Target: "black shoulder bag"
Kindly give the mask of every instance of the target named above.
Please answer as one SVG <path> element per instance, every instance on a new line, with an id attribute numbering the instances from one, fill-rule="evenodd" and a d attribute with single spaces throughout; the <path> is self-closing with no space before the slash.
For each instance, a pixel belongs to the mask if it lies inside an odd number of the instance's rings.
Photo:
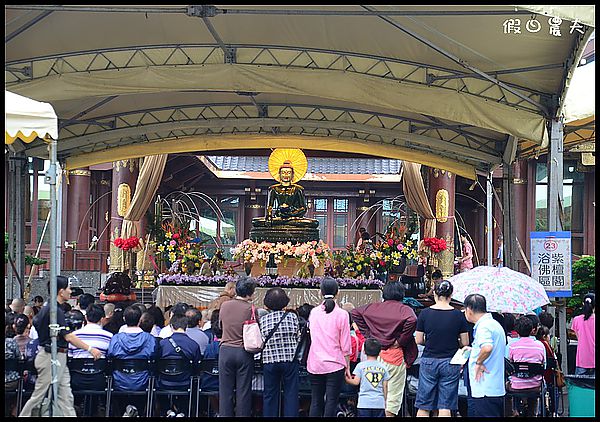
<path id="1" fill-rule="evenodd" d="M 305 366 L 307 362 L 308 354 L 311 344 L 311 339 L 309 325 L 307 320 L 304 326 L 301 331 L 300 340 L 297 346 L 294 359 L 298 361 L 301 366 Z"/>
<path id="2" fill-rule="evenodd" d="M 185 354 L 182 350 L 172 338 L 173 337 L 168 337 L 168 340 L 174 348 L 177 353 L 186 361 L 190 361 L 193 359 L 191 359 L 187 356 Z"/>
<path id="3" fill-rule="evenodd" d="M 286 311 L 279 321 L 274 327 L 268 334 L 263 343 L 263 351 L 266 346 L 267 343 L 276 331 L 279 326 L 281 323 L 285 318 L 290 311 Z"/>

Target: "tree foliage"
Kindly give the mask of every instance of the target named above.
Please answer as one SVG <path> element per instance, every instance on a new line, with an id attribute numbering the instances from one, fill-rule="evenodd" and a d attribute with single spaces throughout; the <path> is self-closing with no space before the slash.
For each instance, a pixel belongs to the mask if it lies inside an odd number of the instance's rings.
<path id="1" fill-rule="evenodd" d="M 571 318 L 582 313 L 583 308 L 582 304 L 584 296 L 588 293 L 595 291 L 595 256 L 586 256 L 573 263 L 572 268 L 572 285 L 573 297 L 567 300 L 567 307 L 573 308 L 574 312 L 571 314 Z"/>

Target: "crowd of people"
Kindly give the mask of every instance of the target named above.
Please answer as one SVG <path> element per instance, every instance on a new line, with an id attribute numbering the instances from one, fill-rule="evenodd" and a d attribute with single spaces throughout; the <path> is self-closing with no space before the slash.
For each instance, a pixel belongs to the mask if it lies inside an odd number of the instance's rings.
<path id="1" fill-rule="evenodd" d="M 74 400 L 73 391 L 103 389 L 106 381 L 103 372 L 90 377 L 69 370 L 66 359 L 91 358 L 126 362 L 112 371 L 113 389 L 121 391 L 145 391 L 152 376 L 149 367 L 133 364 L 139 360 L 185 359 L 197 363 L 210 358 L 218 362 L 218 376 L 203 375 L 199 388 L 218 392 L 210 399 L 213 412 L 206 416 L 252 416 L 260 405 L 263 416 L 300 416 L 310 402 L 306 416 L 338 416 L 344 397 L 355 395 L 357 400 L 345 400 L 356 408 L 355 415 L 374 417 L 405 415 L 407 370 L 418 364 L 418 386 L 414 403 L 417 416 L 511 416 L 515 413 L 533 416 L 539 404 L 535 395 L 544 384 L 550 389 L 556 382 L 556 340 L 550 333 L 554 319 L 549 313 L 518 315 L 489 313 L 484 295 L 473 294 L 464 299 L 464 309 L 460 310 L 450 304 L 454 286 L 449 281 L 437 278 L 432 291 L 435 304 L 418 312 L 404 302 L 405 288 L 401 282 L 389 282 L 382 288 L 383 301 L 356 307 L 350 303 L 338 304 L 339 287 L 335 279 L 325 277 L 320 286 L 322 302 L 315 305 L 305 304 L 295 309 L 289 307 L 290 298 L 281 287 L 268 289 L 262 304 L 254 303 L 255 281 L 245 277 L 227 285 L 219 297 L 202 310 L 180 302 L 167 309 L 139 304 L 97 304 L 91 294 L 80 294 L 73 308 L 68 303 L 72 293 L 66 277 L 57 276 L 58 360 L 58 392 L 55 398 L 62 415 L 75 417 L 80 399 Z M 28 359 L 34 362 L 36 373 L 26 374 L 25 386 L 32 392 L 18 416 L 37 415 L 50 390 L 51 372 L 49 305 L 38 296 L 30 306 L 21 299 L 14 299 L 5 312 L 5 359 Z M 577 374 L 595 374 L 595 295 L 589 294 L 584 299 L 584 314 L 573 319 L 572 329 L 578 339 Z M 184 371 L 177 376 L 155 375 L 157 389 L 189 389 L 191 374 Z M 259 353 L 248 352 L 244 346 L 246 327 L 251 320 L 257 320 L 264 344 Z M 187 397 L 159 400 L 157 408 L 160 415 L 185 415 Z M 144 396 L 125 396 L 116 397 L 115 414 L 121 414 L 130 404 L 141 410 L 145 406 Z M 507 371 L 507 363 L 540 364 L 541 370 L 526 378 Z M 14 390 L 21 374 L 8 366 L 5 375 L 5 391 Z M 460 409 L 460 385 L 466 387 L 467 409 Z M 533 392 L 531 397 L 513 402 L 511 393 Z M 302 384 L 309 388 L 309 400 L 301 398 Z M 453 360 L 460 352 L 469 357 L 458 363 Z M 7 411 L 16 416 L 15 404 L 8 402 Z M 262 390 L 261 405 L 256 404 L 256 390 Z M 255 373 L 258 361 L 262 370 L 260 375 Z"/>

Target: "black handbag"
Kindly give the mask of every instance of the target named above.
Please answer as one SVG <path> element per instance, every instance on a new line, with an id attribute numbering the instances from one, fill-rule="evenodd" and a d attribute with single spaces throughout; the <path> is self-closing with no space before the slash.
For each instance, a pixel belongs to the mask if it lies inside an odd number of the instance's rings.
<path id="1" fill-rule="evenodd" d="M 311 343 L 310 331 L 309 326 L 307 320 L 305 324 L 301 331 L 300 340 L 297 346 L 294 359 L 299 361 L 301 366 L 306 366 L 307 361 Z"/>

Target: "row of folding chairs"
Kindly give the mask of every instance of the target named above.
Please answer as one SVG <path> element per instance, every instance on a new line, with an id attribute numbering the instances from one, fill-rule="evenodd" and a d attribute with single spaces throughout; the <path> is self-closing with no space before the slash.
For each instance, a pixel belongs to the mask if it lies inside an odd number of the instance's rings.
<path id="1" fill-rule="evenodd" d="M 512 390 L 507 389 L 505 398 L 513 398 L 512 409 L 519 410 L 518 400 L 537 399 L 537 405 L 535 411 L 535 415 L 544 417 L 549 416 L 554 416 L 556 413 L 550 405 L 550 394 L 554 394 L 554 391 L 550 391 L 543 378 L 539 390 L 528 390 L 524 391 Z M 537 375 L 543 375 L 544 369 L 543 365 L 538 363 L 514 362 L 505 359 L 505 377 L 507 381 L 509 376 L 514 376 L 520 379 L 526 379 L 531 378 Z M 416 395 L 408 390 L 408 386 L 405 386 L 402 408 L 402 415 L 406 417 L 414 417 L 416 413 L 415 403 Z M 419 376 L 419 365 L 417 364 L 407 370 L 407 375 Z M 547 409 L 551 411 L 547 415 Z M 558 399 L 554 399 L 555 404 Z"/>
<path id="2" fill-rule="evenodd" d="M 71 389 L 74 397 L 84 397 L 84 415 L 90 416 L 93 410 L 91 405 L 93 397 L 105 399 L 105 416 L 112 416 L 113 399 L 127 397 L 143 397 L 145 404 L 145 416 L 152 416 L 157 398 L 161 396 L 167 396 L 171 398 L 177 396 L 188 396 L 188 406 L 186 416 L 191 415 L 200 416 L 200 401 L 202 396 L 207 399 L 207 415 L 211 415 L 210 401 L 208 397 L 217 397 L 219 392 L 213 388 L 203 388 L 202 378 L 216 378 L 218 383 L 218 359 L 205 359 L 199 362 L 188 361 L 181 359 L 161 359 L 157 360 L 135 359 L 99 359 L 83 358 L 79 359 L 69 358 L 67 362 L 71 375 L 72 381 L 74 376 L 81 378 L 88 377 L 92 378 L 102 374 L 105 380 L 103 389 Z M 32 389 L 27 389 L 25 384 L 24 371 L 28 371 L 30 375 L 35 375 L 36 371 L 32 361 L 6 359 L 5 364 L 6 370 L 16 370 L 20 375 L 18 385 L 14 391 L 5 391 L 5 396 L 16 395 L 17 415 L 32 393 Z M 149 371 L 148 384 L 144 390 L 134 391 L 117 389 L 114 382 L 113 371 L 119 371 L 131 374 L 143 371 Z M 185 389 L 168 389 L 160 388 L 158 378 L 167 380 L 181 375 L 183 373 L 192 374 Z M 305 367 L 300 367 L 300 397 L 311 397 L 309 375 Z M 341 400 L 357 397 L 357 391 L 343 392 L 340 396 Z M 253 373 L 258 376 L 262 375 L 262 363 L 256 359 Z M 253 390 L 254 395 L 262 395 L 262 390 Z M 280 399 L 280 411 L 282 406 Z"/>
<path id="3" fill-rule="evenodd" d="M 204 391 L 201 387 L 201 379 L 204 374 L 211 377 L 218 377 L 218 361 L 214 359 L 206 359 L 199 362 L 188 361 L 181 359 L 161 359 L 157 360 L 135 359 L 102 359 L 96 360 L 89 358 L 75 359 L 69 358 L 67 363 L 72 377 L 76 374 L 81 378 L 97 378 L 100 373 L 105 377 L 104 389 L 72 390 L 74 396 L 94 397 L 104 397 L 106 405 L 105 416 L 110 416 L 113 399 L 118 397 L 145 396 L 145 416 L 151 416 L 156 398 L 160 396 L 188 396 L 188 416 L 192 414 L 192 407 L 195 402 L 195 412 L 198 417 L 200 396 L 216 394 L 211 390 Z M 5 397 L 16 396 L 17 414 L 19 414 L 27 400 L 31 396 L 32 390 L 27 388 L 24 375 L 26 370 L 30 375 L 36 375 L 36 371 L 32 361 L 12 359 L 5 359 L 5 371 L 16 371 L 19 375 L 18 384 L 14 390 L 5 390 Z M 120 390 L 114 385 L 113 371 L 119 371 L 130 374 L 146 371 L 150 374 L 146 388 L 140 391 Z M 166 380 L 180 376 L 185 373 L 192 375 L 185 389 L 162 389 L 157 382 L 158 377 Z"/>

